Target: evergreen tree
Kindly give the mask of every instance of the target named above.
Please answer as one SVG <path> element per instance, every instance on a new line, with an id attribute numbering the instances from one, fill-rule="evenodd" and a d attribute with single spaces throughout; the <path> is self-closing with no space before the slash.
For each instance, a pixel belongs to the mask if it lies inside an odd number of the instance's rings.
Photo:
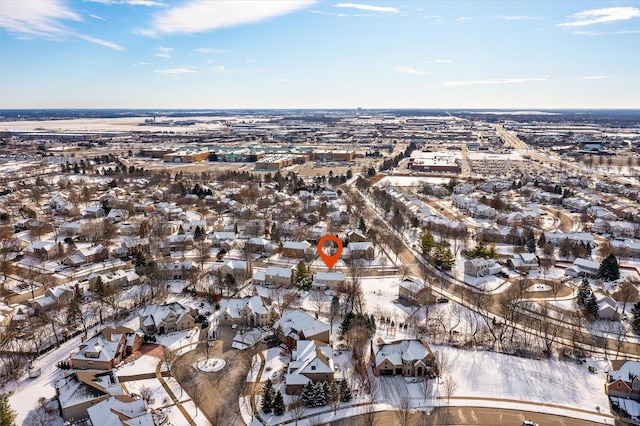
<path id="1" fill-rule="evenodd" d="M 607 281 L 612 281 L 616 280 L 620 277 L 619 266 L 616 256 L 612 252 L 608 256 L 603 259 L 600 265 L 599 272 L 599 277 Z"/>
<path id="2" fill-rule="evenodd" d="M 594 293 L 591 293 L 588 298 L 586 302 L 585 309 L 590 316 L 595 319 L 598 319 L 599 316 L 598 311 L 598 306 L 596 297 Z"/>
<path id="3" fill-rule="evenodd" d="M 280 390 L 278 390 L 275 396 L 273 404 L 273 411 L 276 416 L 280 416 L 284 414 L 285 410 L 284 400 Z"/>
<path id="4" fill-rule="evenodd" d="M 314 399 L 315 393 L 313 382 L 309 381 L 304 385 L 303 390 L 301 396 L 301 402 L 306 406 L 313 406 Z"/>
<path id="5" fill-rule="evenodd" d="M 445 247 L 441 244 L 436 246 L 434 258 L 434 264 L 439 267 L 443 270 L 447 271 L 452 269 L 452 268 L 455 263 L 455 259 L 450 249 Z"/>
<path id="6" fill-rule="evenodd" d="M 299 288 L 304 291 L 307 291 L 311 289 L 312 278 L 310 276 L 305 264 L 301 262 L 296 266 L 295 277 L 295 281 Z"/>
<path id="7" fill-rule="evenodd" d="M 5 426 L 16 426 L 15 420 L 17 413 L 12 408 L 9 403 L 9 397 L 5 394 L 0 394 L 0 425 Z"/>
<path id="8" fill-rule="evenodd" d="M 536 244 L 535 239 L 528 239 L 526 245 L 527 245 L 527 249 L 529 253 L 535 253 L 536 249 Z"/>
<path id="9" fill-rule="evenodd" d="M 435 246 L 435 240 L 431 231 L 426 230 L 420 235 L 419 242 L 423 257 L 429 255 L 431 251 Z"/>
<path id="10" fill-rule="evenodd" d="M 205 239 L 205 232 L 200 226 L 196 226 L 196 227 L 194 231 L 194 240 L 197 241 L 201 241 Z"/>
<path id="11" fill-rule="evenodd" d="M 544 247 L 546 243 L 546 239 L 545 234 L 546 233 L 542 232 L 538 240 L 538 247 L 542 248 Z"/>
<path id="12" fill-rule="evenodd" d="M 317 382 L 314 387 L 315 387 L 315 393 L 314 406 L 318 407 L 319 406 L 323 406 L 327 404 L 327 389 L 326 391 L 323 384 L 327 382 Z"/>
<path id="13" fill-rule="evenodd" d="M 352 392 L 345 378 L 340 383 L 340 389 L 341 399 L 343 402 L 347 402 L 351 401 L 352 397 Z"/>
<path id="14" fill-rule="evenodd" d="M 640 332 L 640 301 L 639 301 L 632 307 L 631 311 L 632 317 L 632 321 L 631 323 L 633 328 L 636 332 Z"/>
<path id="15" fill-rule="evenodd" d="M 67 324 L 71 326 L 71 327 L 75 327 L 78 323 L 84 324 L 82 313 L 77 299 L 76 297 L 73 297 L 69 303 L 67 310 Z M 84 331 L 86 332 L 86 328 Z"/>
<path id="16" fill-rule="evenodd" d="M 264 413 L 270 413 L 274 407 L 274 396 L 273 385 L 271 379 L 268 379 L 263 387 L 262 404 L 262 409 Z"/>
<path id="17" fill-rule="evenodd" d="M 580 306 L 586 306 L 587 301 L 589 297 L 591 294 L 591 289 L 589 285 L 588 279 L 585 277 L 582 282 L 579 288 L 578 289 L 577 300 L 577 304 Z"/>

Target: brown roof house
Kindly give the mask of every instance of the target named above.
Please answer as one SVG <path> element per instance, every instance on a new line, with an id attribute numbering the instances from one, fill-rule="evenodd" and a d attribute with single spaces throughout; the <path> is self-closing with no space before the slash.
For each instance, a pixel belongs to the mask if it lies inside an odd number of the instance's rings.
<path id="1" fill-rule="evenodd" d="M 119 382 L 116 374 L 113 370 L 103 371 L 97 371 L 89 370 L 87 371 L 78 371 L 70 373 L 65 373 L 65 377 L 59 380 L 55 383 L 56 393 L 60 406 L 61 414 L 65 421 L 71 422 L 87 418 L 89 408 L 107 399 L 111 396 L 125 396 L 123 388 Z"/>
<path id="2" fill-rule="evenodd" d="M 164 334 L 189 329 L 195 327 L 195 319 L 197 315 L 197 310 L 193 308 L 186 308 L 176 301 L 172 303 L 163 305 L 152 304 L 139 311 L 139 315 L 140 329 L 146 334 L 153 334 L 151 333 Z"/>
<path id="3" fill-rule="evenodd" d="M 72 367 L 79 370 L 87 369 L 106 370 L 110 370 L 120 363 L 123 359 L 135 352 L 140 348 L 142 341 L 142 337 L 140 333 L 126 327 L 111 328 L 109 327 L 104 329 L 97 335 L 87 340 L 80 345 L 79 350 L 70 357 Z"/>
<path id="4" fill-rule="evenodd" d="M 292 359 L 288 367 L 285 379 L 286 385 L 286 393 L 290 395 L 297 395 L 301 394 L 305 385 L 309 382 L 325 382 L 330 383 L 334 381 L 335 368 L 332 356 L 333 352 L 332 348 L 328 345 L 319 341 L 309 340 L 299 340 L 296 344 L 296 348 L 292 352 Z"/>
<path id="5" fill-rule="evenodd" d="M 330 329 L 328 325 L 316 319 L 304 312 L 296 310 L 285 313 L 273 326 L 276 337 L 290 349 L 294 348 L 299 340 L 316 340 L 328 344 L 330 337 Z"/>
<path id="6" fill-rule="evenodd" d="M 610 397 L 628 398 L 636 401 L 640 401 L 640 362 L 627 360 L 615 371 L 609 371 L 607 375 L 607 383 L 606 387 L 607 393 Z"/>
<path id="7" fill-rule="evenodd" d="M 373 365 L 375 375 L 396 375 L 420 377 L 434 373 L 437 367 L 434 354 L 426 341 L 415 339 L 405 339 L 386 344 L 382 340 L 376 350 L 371 341 L 371 358 Z"/>
<path id="8" fill-rule="evenodd" d="M 225 300 L 221 303 L 222 305 L 220 317 L 220 325 L 227 325 L 238 324 L 252 327 L 259 326 L 266 326 L 271 324 L 277 315 L 270 299 L 264 298 L 258 295 L 241 298 L 237 298 Z"/>

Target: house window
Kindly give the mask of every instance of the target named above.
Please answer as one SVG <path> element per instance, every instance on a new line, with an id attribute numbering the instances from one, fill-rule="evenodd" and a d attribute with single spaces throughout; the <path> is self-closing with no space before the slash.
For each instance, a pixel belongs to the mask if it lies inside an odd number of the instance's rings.
<path id="1" fill-rule="evenodd" d="M 314 371 L 316 370 L 316 366 L 311 366 L 311 370 Z"/>

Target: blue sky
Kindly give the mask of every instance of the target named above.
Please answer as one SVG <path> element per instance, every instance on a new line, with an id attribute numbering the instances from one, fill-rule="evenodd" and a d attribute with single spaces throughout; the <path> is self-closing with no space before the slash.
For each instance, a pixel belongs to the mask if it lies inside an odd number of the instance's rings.
<path id="1" fill-rule="evenodd" d="M 497 108 L 640 108 L 640 2 L 636 1 L 365 1 L 257 0 L 221 1 L 111 0 L 1 0 L 0 5 L 0 108 Z"/>

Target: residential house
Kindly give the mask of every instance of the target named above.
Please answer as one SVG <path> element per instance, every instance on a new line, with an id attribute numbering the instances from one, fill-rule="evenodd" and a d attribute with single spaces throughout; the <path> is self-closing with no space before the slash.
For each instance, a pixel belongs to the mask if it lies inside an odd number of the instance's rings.
<path id="1" fill-rule="evenodd" d="M 620 321 L 621 315 L 619 309 L 615 300 L 609 296 L 598 297 L 597 303 L 598 307 L 598 318 L 602 319 L 606 319 L 616 321 Z"/>
<path id="2" fill-rule="evenodd" d="M 49 260 L 55 258 L 64 254 L 64 249 L 62 243 L 58 242 L 50 241 L 38 241 L 32 244 L 31 244 L 24 249 L 24 253 L 29 256 L 45 260 Z"/>
<path id="3" fill-rule="evenodd" d="M 162 243 L 162 249 L 165 254 L 169 254 L 171 252 L 182 252 L 194 249 L 194 242 L 192 234 L 178 234 L 169 236 L 166 241 Z"/>
<path id="4" fill-rule="evenodd" d="M 152 414 L 147 412 L 147 407 L 145 401 L 141 398 L 137 398 L 127 395 L 117 395 L 111 396 L 87 409 L 88 416 L 92 426 L 154 426 L 155 424 Z"/>
<path id="5" fill-rule="evenodd" d="M 252 238 L 247 241 L 245 245 L 245 249 L 250 253 L 265 253 L 269 241 L 265 239 L 261 238 Z"/>
<path id="6" fill-rule="evenodd" d="M 99 206 L 90 206 L 85 208 L 83 215 L 84 218 L 101 218 L 105 216 L 105 209 Z"/>
<path id="7" fill-rule="evenodd" d="M 268 326 L 275 320 L 277 314 L 270 299 L 257 295 L 240 298 L 234 298 L 222 301 L 221 305 L 220 322 L 221 325 L 229 325 L 236 324 L 245 325 L 250 327 L 263 326 Z"/>
<path id="8" fill-rule="evenodd" d="M 293 267 L 268 266 L 265 272 L 265 279 L 264 281 L 266 285 L 285 286 L 293 286 L 295 276 Z"/>
<path id="9" fill-rule="evenodd" d="M 306 254 L 312 253 L 310 252 L 312 247 L 310 243 L 306 241 L 299 242 L 295 241 L 287 241 L 283 243 L 282 252 L 282 257 L 295 258 L 304 258 Z"/>
<path id="10" fill-rule="evenodd" d="M 535 254 L 531 253 L 520 253 L 512 256 L 508 261 L 508 265 L 512 268 L 517 271 L 523 271 L 534 270 L 538 268 L 538 260 Z"/>
<path id="11" fill-rule="evenodd" d="M 69 422 L 82 420 L 88 417 L 88 409 L 107 399 L 111 396 L 123 396 L 125 393 L 114 370 L 103 371 L 87 370 L 88 371 L 65 372 L 63 378 L 55 382 L 56 396 L 60 406 L 62 416 L 64 420 Z"/>
<path id="12" fill-rule="evenodd" d="M 612 370 L 607 373 L 607 382 L 606 386 L 607 394 L 611 397 L 627 398 L 636 401 L 640 401 L 640 362 L 636 361 L 626 360 L 623 364 L 619 366 L 617 370 Z"/>
<path id="13" fill-rule="evenodd" d="M 491 259 L 474 258 L 469 260 L 464 263 L 464 270 L 465 274 L 475 277 L 482 277 L 496 274 L 500 272 L 502 268 L 495 260 Z"/>
<path id="14" fill-rule="evenodd" d="M 291 362 L 289 364 L 285 378 L 286 387 L 285 390 L 288 395 L 297 395 L 301 394 L 305 385 L 310 382 L 323 382 L 332 383 L 334 380 L 335 368 L 333 358 L 333 351 L 330 346 L 321 342 L 312 340 L 297 340 L 296 347 L 292 352 Z"/>
<path id="15" fill-rule="evenodd" d="M 368 241 L 363 242 L 350 242 L 347 247 L 349 251 L 351 259 L 365 259 L 370 260 L 374 259 L 375 255 L 375 250 L 372 242 Z"/>
<path id="16" fill-rule="evenodd" d="M 236 234 L 233 232 L 214 232 L 211 236 L 212 245 L 228 252 L 236 246 Z"/>
<path id="17" fill-rule="evenodd" d="M 195 326 L 195 319 L 198 314 L 196 309 L 190 308 L 186 308 L 176 301 L 172 303 L 161 305 L 153 304 L 146 307 L 139 311 L 139 317 L 140 329 L 146 334 L 165 334 L 192 328 Z"/>
<path id="18" fill-rule="evenodd" d="M 108 258 L 108 250 L 101 245 L 97 245 L 79 249 L 73 254 L 65 259 L 63 262 L 68 265 L 76 267 L 79 266 L 104 260 Z"/>
<path id="19" fill-rule="evenodd" d="M 345 284 L 345 276 L 344 272 L 318 272 L 313 275 L 312 286 L 313 290 L 331 290 L 336 291 Z"/>
<path id="20" fill-rule="evenodd" d="M 51 308 L 58 304 L 65 306 L 76 296 L 76 289 L 72 287 L 61 286 L 49 288 L 45 290 L 43 295 L 29 300 L 29 304 L 37 311 L 43 311 Z"/>
<path id="21" fill-rule="evenodd" d="M 561 242 L 567 239 L 572 242 L 576 242 L 585 245 L 589 245 L 593 247 L 594 238 L 592 234 L 587 232 L 575 233 L 564 233 L 560 231 L 555 231 L 551 232 L 545 231 L 544 233 L 546 241 L 552 243 L 555 247 L 559 246 Z"/>
<path id="22" fill-rule="evenodd" d="M 328 344 L 330 339 L 329 326 L 304 312 L 296 310 L 292 310 L 284 314 L 273 326 L 276 337 L 290 349 L 295 348 L 297 340 L 316 340 Z"/>
<path id="23" fill-rule="evenodd" d="M 576 258 L 571 266 L 565 270 L 565 275 L 573 277 L 583 277 L 596 278 L 599 273 L 599 263 L 591 260 L 580 258 Z"/>
<path id="24" fill-rule="evenodd" d="M 345 233 L 346 238 L 348 242 L 364 242 L 368 241 L 368 239 L 364 234 L 363 232 L 358 229 L 356 230 L 347 230 Z"/>
<path id="25" fill-rule="evenodd" d="M 128 218 L 128 214 L 127 210 L 121 209 L 111 209 L 107 215 L 107 220 L 112 223 L 119 223 Z"/>
<path id="26" fill-rule="evenodd" d="M 72 367 L 80 370 L 85 369 L 108 370 L 112 369 L 128 356 L 139 350 L 142 340 L 141 335 L 133 330 L 125 327 L 121 327 L 115 328 L 107 327 L 98 334 L 82 343 L 77 352 L 70 357 Z"/>
<path id="27" fill-rule="evenodd" d="M 377 376 L 384 375 L 397 375 L 419 377 L 434 374 L 437 368 L 435 357 L 428 343 L 424 340 L 412 339 L 406 339 L 386 344 L 382 341 L 376 351 L 371 341 L 371 359 L 373 363 L 374 372 Z"/>
<path id="28" fill-rule="evenodd" d="M 429 295 L 430 291 L 421 279 L 414 277 L 409 277 L 402 280 L 399 285 L 398 294 L 398 300 L 403 303 L 410 305 L 418 305 L 423 303 Z"/>
<path id="29" fill-rule="evenodd" d="M 218 264 L 213 264 L 211 274 L 217 277 L 219 269 L 220 276 L 223 277 L 229 274 L 233 275 L 237 282 L 243 282 L 252 275 L 252 263 L 245 261 L 232 259 L 224 262 L 222 265 Z"/>
<path id="30" fill-rule="evenodd" d="M 157 264 L 158 271 L 160 275 L 166 279 L 171 280 L 179 280 L 186 279 L 191 273 L 195 268 L 192 261 L 175 261 L 171 262 L 162 262 Z"/>

